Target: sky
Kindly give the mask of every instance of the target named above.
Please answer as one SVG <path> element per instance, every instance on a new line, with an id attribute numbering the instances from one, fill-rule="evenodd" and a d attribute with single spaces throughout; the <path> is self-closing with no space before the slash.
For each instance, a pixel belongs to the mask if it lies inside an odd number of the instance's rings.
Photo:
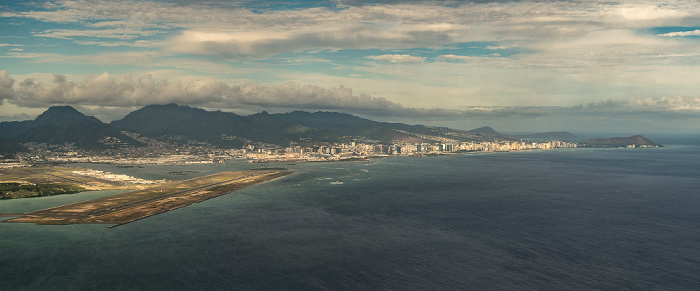
<path id="1" fill-rule="evenodd" d="M 108 123 L 146 105 L 173 103 L 246 115 L 260 112 L 281 113 L 295 110 L 345 112 L 376 120 L 471 129 L 488 125 L 501 132 L 542 132 L 546 131 L 648 133 L 700 133 L 700 4 L 696 1 L 426 1 L 407 0 L 265 1 L 197 1 L 175 0 L 132 1 L 97 0 L 91 1 L 0 1 L 0 121 L 28 120 L 54 105 L 68 105 Z"/>

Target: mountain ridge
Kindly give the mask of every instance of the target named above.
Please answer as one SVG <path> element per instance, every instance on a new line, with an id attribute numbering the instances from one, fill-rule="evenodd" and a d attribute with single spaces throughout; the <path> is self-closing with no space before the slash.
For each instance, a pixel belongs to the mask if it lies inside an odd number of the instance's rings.
<path id="1" fill-rule="evenodd" d="M 120 130 L 138 133 L 151 138 L 163 138 L 169 136 L 181 136 L 210 143 L 214 145 L 241 146 L 246 142 L 261 142 L 280 145 L 286 145 L 302 141 L 337 142 L 349 139 L 361 139 L 385 143 L 393 143 L 410 142 L 417 143 L 434 141 L 426 136 L 463 140 L 488 140 L 505 137 L 491 129 L 490 134 L 445 128 L 374 121 L 345 113 L 320 111 L 316 112 L 297 111 L 271 114 L 265 111 L 247 116 L 242 116 L 230 112 L 212 111 L 173 104 L 149 105 L 128 114 L 123 119 L 112 121 L 110 125 Z"/>
<path id="2" fill-rule="evenodd" d="M 50 144 L 60 144 L 71 143 L 81 148 L 90 149 L 103 149 L 126 144 L 135 145 L 141 145 L 141 143 L 102 122 L 98 119 L 92 116 L 87 116 L 81 113 L 70 106 L 52 106 L 33 120 L 17 122 L 6 122 L 0 123 L 0 137 L 12 141 L 22 143 L 34 142 Z"/>
<path id="3" fill-rule="evenodd" d="M 468 132 L 483 134 L 485 134 L 493 136 L 504 136 L 489 126 L 484 126 L 482 127 L 470 130 Z"/>

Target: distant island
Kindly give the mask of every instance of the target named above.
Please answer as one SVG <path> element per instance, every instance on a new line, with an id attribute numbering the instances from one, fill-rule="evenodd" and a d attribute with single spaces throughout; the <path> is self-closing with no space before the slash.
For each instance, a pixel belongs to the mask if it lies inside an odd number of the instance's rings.
<path id="1" fill-rule="evenodd" d="M 636 135 L 628 137 L 599 138 L 590 139 L 582 143 L 582 147 L 662 147 L 662 145 L 656 143 L 640 135 Z"/>

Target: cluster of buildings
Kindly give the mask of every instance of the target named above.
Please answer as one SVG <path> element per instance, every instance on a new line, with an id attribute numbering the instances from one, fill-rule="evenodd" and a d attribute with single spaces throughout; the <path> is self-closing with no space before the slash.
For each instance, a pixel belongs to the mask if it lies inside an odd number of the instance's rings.
<path id="1" fill-rule="evenodd" d="M 104 180 L 115 182 L 120 182 L 130 184 L 155 184 L 164 182 L 162 181 L 156 181 L 146 180 L 122 174 L 115 174 L 113 173 L 90 169 L 80 170 L 72 171 L 73 174 L 83 176 L 87 176 Z"/>
<path id="2" fill-rule="evenodd" d="M 220 164 L 232 160 L 241 160 L 249 162 L 290 162 L 355 160 L 376 157 L 403 156 L 449 155 L 467 152 L 498 152 L 577 147 L 577 143 L 558 141 L 532 142 L 528 141 L 455 142 L 415 143 L 385 144 L 356 142 L 340 143 L 310 143 L 285 147 L 267 144 L 250 144 L 242 149 L 225 149 L 204 145 L 190 146 L 186 148 L 156 150 L 152 148 L 138 149 L 129 149 L 122 151 L 113 150 L 100 152 L 84 151 L 73 148 L 69 148 L 37 146 L 29 155 L 22 157 L 27 162 L 94 163 L 127 164 Z"/>
<path id="3" fill-rule="evenodd" d="M 415 156 L 438 155 L 448 155 L 469 152 L 487 151 L 496 152 L 531 150 L 538 149 L 542 150 L 556 148 L 570 148 L 577 147 L 577 143 L 558 141 L 536 142 L 514 141 L 507 141 L 497 142 L 466 142 L 444 143 L 407 143 L 386 145 L 384 144 L 348 143 L 327 145 L 295 146 L 284 148 L 284 152 L 261 148 L 244 150 L 244 158 L 251 162 L 273 162 L 296 161 L 324 161 L 358 159 L 387 156 Z"/>

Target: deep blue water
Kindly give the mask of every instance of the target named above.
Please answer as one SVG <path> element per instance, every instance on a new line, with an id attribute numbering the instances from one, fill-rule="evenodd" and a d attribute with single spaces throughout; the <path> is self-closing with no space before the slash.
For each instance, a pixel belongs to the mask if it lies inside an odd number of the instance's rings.
<path id="1" fill-rule="evenodd" d="M 0 223 L 0 290 L 214 290 L 249 289 L 344 290 L 373 289 L 416 290 L 530 289 L 541 290 L 582 289 L 612 290 L 633 289 L 694 290 L 700 286 L 700 145 L 672 145 L 657 149 L 575 149 L 437 157 L 380 159 L 368 162 L 285 164 L 296 174 L 112 229 L 97 225 L 41 226 L 29 224 Z M 232 164 L 224 166 L 118 168 L 104 164 L 93 167 L 150 178 L 174 178 L 166 173 L 175 169 L 197 170 L 199 176 L 210 172 L 255 167 L 248 164 Z M 29 211 L 110 193 L 93 192 L 62 196 L 0 201 L 0 212 Z"/>

